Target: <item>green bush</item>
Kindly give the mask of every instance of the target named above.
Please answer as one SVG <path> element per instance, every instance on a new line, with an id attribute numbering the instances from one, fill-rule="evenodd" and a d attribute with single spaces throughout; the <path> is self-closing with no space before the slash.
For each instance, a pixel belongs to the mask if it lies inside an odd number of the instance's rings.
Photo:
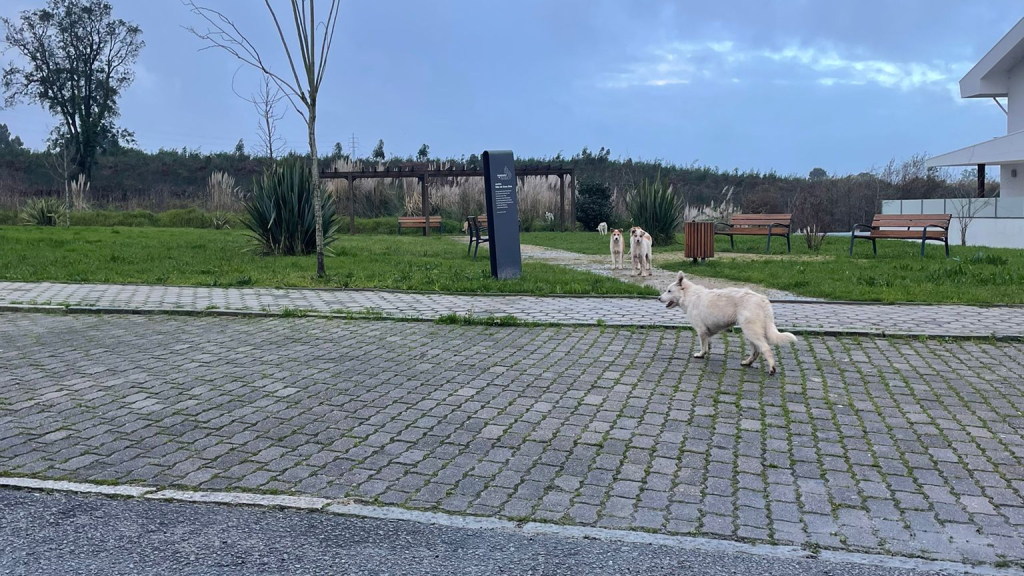
<path id="1" fill-rule="evenodd" d="M 71 226 L 111 227 L 115 226 L 132 227 L 152 227 L 157 225 L 157 216 L 152 212 L 141 210 L 134 211 L 93 211 L 75 212 L 71 214 Z"/>
<path id="2" fill-rule="evenodd" d="M 664 186 L 659 176 L 652 184 L 645 179 L 641 187 L 627 195 L 626 206 L 632 220 L 633 225 L 641 227 L 647 232 L 651 234 L 655 245 L 663 246 L 675 243 L 675 234 L 682 219 L 683 207 L 682 203 L 678 201 L 671 187 Z"/>
<path id="3" fill-rule="evenodd" d="M 577 189 L 576 214 L 576 219 L 583 225 L 584 229 L 594 231 L 601 222 L 609 222 L 612 217 L 611 190 L 606 184 L 595 181 L 582 181 Z"/>
<path id="4" fill-rule="evenodd" d="M 214 223 L 212 215 L 193 207 L 185 209 L 171 210 L 156 214 L 156 225 L 160 227 L 183 228 L 212 228 Z"/>
<path id="5" fill-rule="evenodd" d="M 67 214 L 67 207 L 62 200 L 54 198 L 39 198 L 28 201 L 22 209 L 20 216 L 21 222 L 26 225 L 45 226 L 56 226 L 65 224 L 65 218 Z"/>
<path id="6" fill-rule="evenodd" d="M 316 252 L 316 238 L 315 197 L 310 170 L 299 160 L 285 160 L 265 172 L 263 176 L 255 181 L 253 192 L 243 203 L 246 214 L 243 223 L 265 253 L 279 255 L 298 255 Z M 323 236 L 325 247 L 333 242 L 338 232 L 338 223 L 334 201 L 326 194 L 321 194 Z"/>
<path id="7" fill-rule="evenodd" d="M 18 224 L 19 219 L 17 211 L 4 210 L 0 212 L 0 225 L 14 225 Z"/>

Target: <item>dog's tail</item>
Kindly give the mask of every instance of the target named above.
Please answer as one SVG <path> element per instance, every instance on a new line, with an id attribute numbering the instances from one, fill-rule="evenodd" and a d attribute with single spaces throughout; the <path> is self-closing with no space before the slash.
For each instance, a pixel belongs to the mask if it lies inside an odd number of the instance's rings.
<path id="1" fill-rule="evenodd" d="M 770 305 L 768 309 L 766 328 L 766 339 L 771 345 L 778 346 L 786 344 L 793 344 L 798 341 L 797 337 L 793 334 L 789 332 L 780 332 L 775 325 L 774 315 Z"/>

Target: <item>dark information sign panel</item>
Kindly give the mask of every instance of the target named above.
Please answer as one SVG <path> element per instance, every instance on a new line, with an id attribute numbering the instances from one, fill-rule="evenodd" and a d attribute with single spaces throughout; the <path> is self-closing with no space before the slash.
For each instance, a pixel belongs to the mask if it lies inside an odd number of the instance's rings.
<path id="1" fill-rule="evenodd" d="M 499 279 L 512 279 L 521 277 L 521 260 L 518 205 L 513 151 L 484 151 L 482 155 L 485 181 L 491 275 Z"/>

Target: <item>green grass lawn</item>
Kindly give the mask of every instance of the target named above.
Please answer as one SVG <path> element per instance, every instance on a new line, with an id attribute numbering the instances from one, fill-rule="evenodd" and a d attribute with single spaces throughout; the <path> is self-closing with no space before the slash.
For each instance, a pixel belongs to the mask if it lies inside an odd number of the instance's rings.
<path id="1" fill-rule="evenodd" d="M 47 281 L 222 286 L 374 288 L 425 291 L 554 294 L 655 294 L 654 290 L 590 273 L 539 263 L 524 263 L 523 276 L 518 280 L 498 281 L 491 278 L 485 249 L 476 262 L 467 257 L 465 246 L 441 237 L 367 235 L 341 236 L 331 247 L 326 263 L 328 278 L 315 279 L 315 257 L 267 257 L 251 252 L 252 243 L 242 231 L 163 228 L 88 228 L 0 227 L 0 279 L 18 281 Z"/>
<path id="2" fill-rule="evenodd" d="M 716 238 L 716 258 L 696 266 L 681 257 L 683 237 L 679 234 L 676 245 L 654 248 L 654 265 L 664 269 L 690 271 L 700 275 L 754 283 L 807 296 L 844 300 L 890 302 L 947 302 L 985 304 L 1024 304 L 1024 250 L 951 246 L 951 259 L 945 259 L 941 244 L 929 243 L 924 259 L 919 256 L 920 243 L 897 241 L 878 241 L 878 257 L 872 256 L 870 242 L 857 241 L 853 258 L 848 256 L 849 236 L 828 237 L 819 253 L 809 251 L 802 236 L 792 237 L 793 254 L 785 254 L 785 240 L 773 239 L 773 257 L 764 258 L 765 238 L 736 238 L 736 252 L 743 256 L 732 258 L 728 238 Z M 589 254 L 607 254 L 608 238 L 594 233 L 552 233 L 523 233 L 523 243 L 564 249 Z"/>

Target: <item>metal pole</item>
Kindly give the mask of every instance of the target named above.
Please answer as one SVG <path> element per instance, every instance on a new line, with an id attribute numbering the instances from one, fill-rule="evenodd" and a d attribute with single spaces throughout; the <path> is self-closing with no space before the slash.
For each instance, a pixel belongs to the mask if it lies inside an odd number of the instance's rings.
<path id="1" fill-rule="evenodd" d="M 424 236 L 429 236 L 430 232 L 429 220 L 430 210 L 429 197 L 426 174 L 420 175 L 421 189 L 421 199 L 423 215 L 425 219 Z"/>
<path id="2" fill-rule="evenodd" d="M 349 213 L 350 235 L 355 235 L 355 212 L 354 189 L 354 180 L 351 174 L 347 177 L 349 198 Z"/>
<path id="3" fill-rule="evenodd" d="M 565 233 L 565 174 L 558 174 L 558 196 L 559 202 L 558 207 L 558 227 Z"/>

